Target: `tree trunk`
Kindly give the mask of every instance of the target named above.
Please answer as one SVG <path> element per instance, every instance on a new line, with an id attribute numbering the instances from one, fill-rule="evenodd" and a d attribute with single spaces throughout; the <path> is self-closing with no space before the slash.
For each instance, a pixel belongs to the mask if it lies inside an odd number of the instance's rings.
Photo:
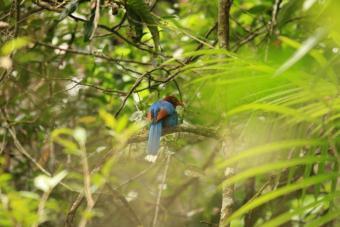
<path id="1" fill-rule="evenodd" d="M 229 49 L 230 37 L 230 25 L 229 21 L 230 15 L 230 9 L 232 4 L 232 0 L 219 0 L 218 11 L 218 38 L 219 46 L 224 49 Z M 224 187 L 223 186 L 221 212 L 219 226 L 221 227 L 228 226 L 227 221 L 228 217 L 232 214 L 234 205 L 234 185 L 229 185 Z M 225 173 L 225 178 L 230 178 L 234 173 L 234 168 L 226 168 Z"/>
<path id="2" fill-rule="evenodd" d="M 218 13 L 218 41 L 221 48 L 229 49 L 230 36 L 229 32 L 230 28 L 229 20 L 230 16 L 230 9 L 232 4 L 232 0 L 219 0 Z"/>

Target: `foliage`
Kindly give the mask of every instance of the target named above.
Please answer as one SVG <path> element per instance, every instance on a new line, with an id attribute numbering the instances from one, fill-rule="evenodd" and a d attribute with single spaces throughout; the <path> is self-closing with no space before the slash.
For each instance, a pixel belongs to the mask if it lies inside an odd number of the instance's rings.
<path id="1" fill-rule="evenodd" d="M 187 0 L 67 1 L 14 1 L 2 0 L 0 4 L 0 155 L 0 226 L 110 226 L 114 223 L 120 226 L 198 226 L 216 225 L 225 226 L 337 226 L 339 222 L 339 130 L 340 102 L 339 91 L 340 5 L 338 1 L 291 0 L 275 1 L 263 0 L 233 1 L 230 14 L 230 50 L 219 49 L 216 31 L 218 1 Z M 182 124 L 192 129 L 163 136 L 161 151 L 156 163 L 145 161 L 145 138 L 148 123 L 144 119 L 149 106 L 155 101 L 168 94 L 177 95 L 186 105 L 179 110 Z M 225 219 L 220 214 L 223 200 L 231 203 L 231 211 Z M 233 198 L 225 198 L 225 189 L 233 189 Z"/>

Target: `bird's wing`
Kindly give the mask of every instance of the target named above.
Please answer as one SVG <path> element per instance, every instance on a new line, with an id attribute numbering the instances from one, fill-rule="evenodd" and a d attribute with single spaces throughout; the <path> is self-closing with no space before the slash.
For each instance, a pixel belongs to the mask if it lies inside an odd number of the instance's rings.
<path id="1" fill-rule="evenodd" d="M 177 125 L 178 123 L 178 116 L 176 112 L 172 113 L 174 114 L 169 114 L 167 118 L 164 121 L 163 126 L 166 127 L 173 127 Z"/>
<path id="2" fill-rule="evenodd" d="M 148 114 L 147 112 L 147 119 L 151 121 L 155 120 L 156 122 L 160 121 L 164 119 L 168 116 L 172 114 L 176 111 L 175 110 L 172 104 L 166 101 L 162 101 L 164 100 L 156 102 L 150 107 Z"/>
<path id="3" fill-rule="evenodd" d="M 160 109 L 157 114 L 156 120 L 157 122 L 164 119 L 169 115 L 168 111 L 164 108 L 160 108 Z"/>
<path id="4" fill-rule="evenodd" d="M 159 109 L 157 114 L 156 121 L 159 121 L 164 119 L 176 112 L 176 111 L 173 105 L 170 103 L 166 101 L 160 101 L 159 104 Z"/>

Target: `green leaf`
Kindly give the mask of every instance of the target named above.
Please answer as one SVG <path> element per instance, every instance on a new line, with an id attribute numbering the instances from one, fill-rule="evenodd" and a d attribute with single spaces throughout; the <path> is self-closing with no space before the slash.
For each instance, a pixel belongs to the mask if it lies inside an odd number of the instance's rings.
<path id="1" fill-rule="evenodd" d="M 67 128 L 61 128 L 53 130 L 52 135 L 51 133 L 52 139 L 54 139 L 63 134 L 67 135 L 71 135 L 71 136 L 73 135 L 73 131 L 71 129 Z"/>
<path id="2" fill-rule="evenodd" d="M 299 158 L 271 163 L 259 166 L 254 168 L 248 169 L 242 172 L 230 177 L 223 182 L 224 187 L 225 186 L 230 185 L 241 181 L 250 177 L 256 176 L 261 174 L 275 170 L 277 170 L 291 167 L 299 165 L 304 165 L 316 163 L 323 163 L 329 161 L 335 160 L 336 159 L 332 158 L 326 156 L 320 157 L 311 156 L 309 157 Z"/>
<path id="3" fill-rule="evenodd" d="M 51 177 L 44 175 L 40 175 L 34 179 L 34 183 L 37 188 L 45 192 L 46 192 L 52 189 L 58 184 L 60 183 L 63 178 L 67 175 L 67 171 L 64 170 L 64 171 L 59 172 L 58 174 L 52 177 Z"/>
<path id="4" fill-rule="evenodd" d="M 307 211 L 311 208 L 314 208 L 318 206 L 323 203 L 332 201 L 335 198 L 339 196 L 340 196 L 340 192 L 339 191 L 328 195 L 327 195 L 324 197 L 308 205 L 295 210 L 289 211 L 276 217 L 265 223 L 260 226 L 264 227 L 279 226 L 286 222 L 290 220 L 293 216 L 305 213 Z"/>
<path id="5" fill-rule="evenodd" d="M 262 14 L 269 11 L 271 9 L 270 5 L 266 5 L 262 4 L 263 5 L 256 5 L 248 10 L 249 13 L 254 14 Z"/>
<path id="6" fill-rule="evenodd" d="M 74 154 L 78 155 L 79 154 L 79 150 L 77 144 L 72 141 L 72 140 L 61 137 L 63 135 L 74 136 L 74 131 L 70 129 L 66 128 L 61 128 L 53 131 L 51 135 L 52 136 L 52 140 L 64 147 L 67 150 L 65 151 L 71 153 L 69 154 Z"/>
<path id="7" fill-rule="evenodd" d="M 314 119 L 310 116 L 307 116 L 303 113 L 295 109 L 279 105 L 268 104 L 264 103 L 249 103 L 251 104 L 246 104 L 235 108 L 230 111 L 227 112 L 227 116 L 232 116 L 242 112 L 249 111 L 260 110 L 266 112 L 273 112 L 278 113 L 282 115 L 292 117 L 298 121 L 311 121 Z"/>
<path id="8" fill-rule="evenodd" d="M 102 109 L 100 111 L 99 109 L 99 114 L 100 118 L 104 121 L 106 126 L 112 129 L 116 129 L 115 128 L 117 124 L 117 120 L 114 117 L 114 116 Z"/>
<path id="9" fill-rule="evenodd" d="M 157 25 L 157 21 L 153 15 L 152 15 L 148 6 L 144 1 L 145 0 L 127 0 L 126 3 L 126 9 L 129 15 L 133 14 L 137 16 L 145 23 L 149 30 L 152 36 L 154 42 L 156 53 L 159 49 L 159 41 L 160 43 L 159 33 Z M 139 29 L 138 33 L 139 31 L 140 33 L 140 27 Z"/>
<path id="10" fill-rule="evenodd" d="M 67 4 L 64 9 L 59 16 L 58 21 L 60 21 L 64 19 L 71 14 L 78 8 L 79 4 L 79 0 L 73 0 Z"/>
<path id="11" fill-rule="evenodd" d="M 306 11 L 310 9 L 317 1 L 318 0 L 305 0 L 303 4 L 303 11 Z"/>
<path id="12" fill-rule="evenodd" d="M 270 143 L 256 147 L 240 152 L 239 153 L 239 154 L 217 164 L 216 167 L 218 169 L 222 169 L 235 163 L 240 160 L 247 158 L 261 155 L 284 149 L 294 148 L 298 147 L 309 146 L 313 146 L 320 145 L 325 142 L 321 140 L 287 140 L 283 141 L 279 141 L 271 143 Z"/>
<path id="13" fill-rule="evenodd" d="M 317 176 L 304 179 L 293 184 L 288 185 L 280 188 L 274 191 L 272 191 L 257 198 L 253 200 L 252 200 L 244 205 L 232 214 L 227 220 L 228 224 L 230 221 L 240 217 L 251 210 L 278 197 L 285 195 L 291 192 L 318 184 L 331 179 L 335 178 L 340 174 L 336 173 L 329 173 L 331 174 L 319 175 Z"/>
<path id="14" fill-rule="evenodd" d="M 322 38 L 326 36 L 326 30 L 322 28 L 320 28 L 320 29 L 316 31 L 316 33 L 303 42 L 300 47 L 285 63 L 281 65 L 279 69 L 277 69 L 275 76 L 276 74 L 276 76 L 281 74 L 286 71 L 290 68 L 302 58 L 315 47 Z"/>
<path id="15" fill-rule="evenodd" d="M 116 161 L 117 161 L 115 157 L 114 156 L 112 157 L 107 161 L 105 163 L 102 167 L 101 170 L 100 170 L 104 177 L 106 177 L 110 176 L 111 171 L 113 166 L 115 165 Z"/>
<path id="16" fill-rule="evenodd" d="M 339 218 L 340 214 L 340 209 L 338 209 L 331 212 L 329 212 L 325 215 L 317 219 L 312 222 L 306 224 L 305 226 L 308 227 L 315 227 L 324 226 L 322 225 L 334 219 Z"/>
<path id="17" fill-rule="evenodd" d="M 1 55 L 9 55 L 14 51 L 18 49 L 22 48 L 26 46 L 30 43 L 30 39 L 27 37 L 20 37 L 13 39 L 7 42 L 2 46 L 1 51 Z"/>
<path id="18" fill-rule="evenodd" d="M 340 46 L 340 32 L 336 31 L 331 31 L 330 36 L 337 45 Z"/>
<path id="19" fill-rule="evenodd" d="M 4 185 L 9 184 L 7 183 L 11 180 L 12 176 L 9 174 L 4 173 L 0 174 L 0 186 L 2 187 Z"/>
<path id="20" fill-rule="evenodd" d="M 117 123 L 116 129 L 117 133 L 121 133 L 126 127 L 128 123 L 128 117 L 125 115 L 119 119 Z"/>

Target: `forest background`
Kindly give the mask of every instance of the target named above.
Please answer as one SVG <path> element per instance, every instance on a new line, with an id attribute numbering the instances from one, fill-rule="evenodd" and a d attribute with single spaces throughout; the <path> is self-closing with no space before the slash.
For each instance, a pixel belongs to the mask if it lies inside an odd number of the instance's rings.
<path id="1" fill-rule="evenodd" d="M 0 226 L 287 226 L 339 226 L 339 157 L 340 100 L 339 96 L 340 50 L 340 2 L 335 0 L 85 0 L 0 0 Z M 145 118 L 149 105 L 167 95 L 174 95 L 186 104 L 178 110 L 181 124 L 176 128 L 165 130 L 157 162 L 145 161 L 148 123 Z"/>

